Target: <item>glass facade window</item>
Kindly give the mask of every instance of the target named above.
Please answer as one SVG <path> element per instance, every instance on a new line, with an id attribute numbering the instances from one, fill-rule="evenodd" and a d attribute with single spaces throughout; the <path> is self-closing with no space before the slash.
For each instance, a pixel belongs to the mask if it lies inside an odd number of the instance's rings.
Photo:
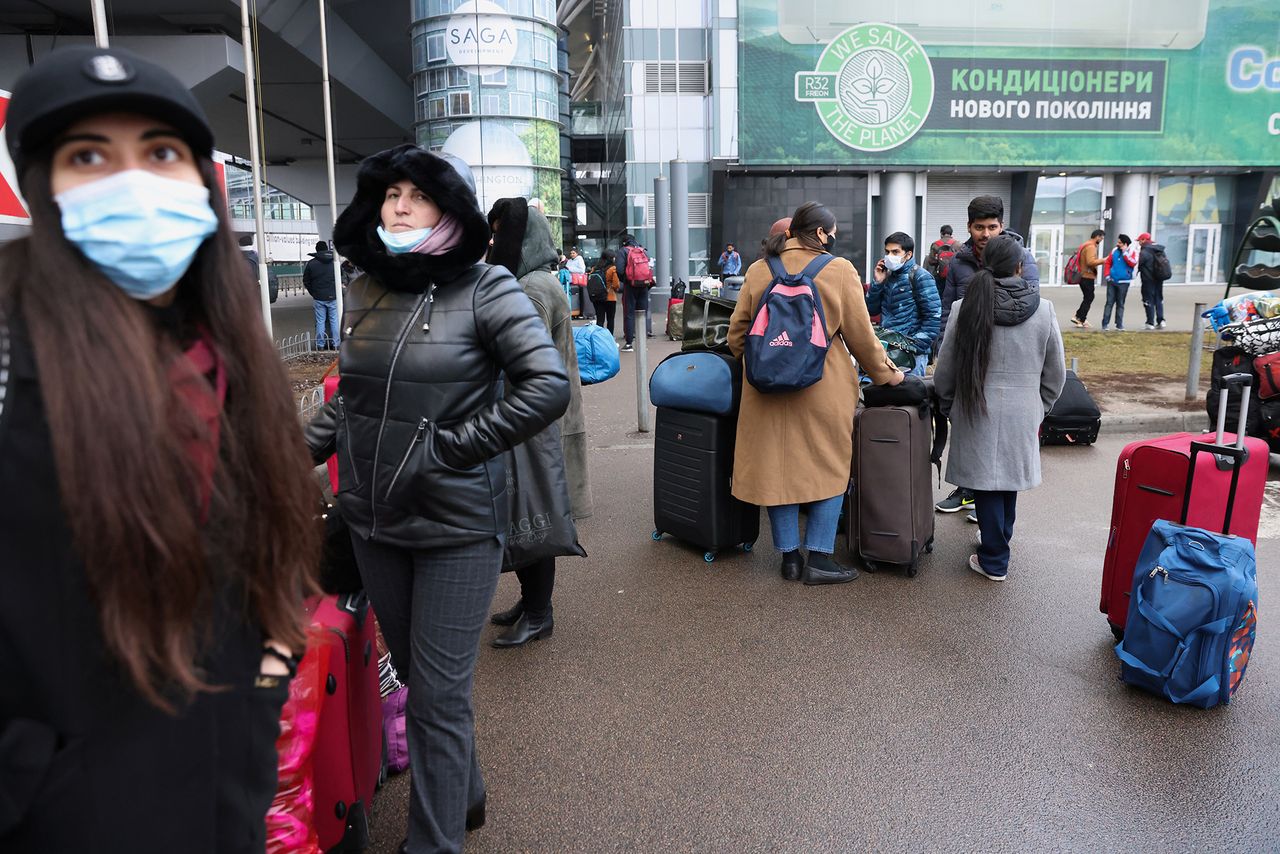
<path id="1" fill-rule="evenodd" d="M 450 116 L 469 115 L 471 112 L 471 92 L 451 92 L 448 97 L 448 111 Z"/>
<path id="2" fill-rule="evenodd" d="M 1172 281 L 1223 282 L 1235 248 L 1222 245 L 1223 235 L 1231 233 L 1229 226 L 1233 225 L 1234 179 L 1230 176 L 1168 176 L 1160 179 L 1156 196 L 1154 240 L 1165 245 L 1173 273 Z"/>
<path id="3" fill-rule="evenodd" d="M 533 115 L 533 99 L 531 95 L 523 92 L 512 92 L 509 99 L 510 103 L 510 111 L 511 115 L 529 116 Z"/>
<path id="4" fill-rule="evenodd" d="M 507 69 L 503 68 L 495 72 L 488 74 L 482 76 L 481 81 L 483 86 L 505 86 L 507 83 Z"/>

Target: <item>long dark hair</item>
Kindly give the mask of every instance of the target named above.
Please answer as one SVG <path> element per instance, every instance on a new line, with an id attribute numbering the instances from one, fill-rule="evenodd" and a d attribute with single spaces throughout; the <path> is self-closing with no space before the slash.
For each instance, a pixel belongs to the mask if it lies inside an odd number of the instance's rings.
<path id="1" fill-rule="evenodd" d="M 262 323 L 257 285 L 235 241 L 209 159 L 196 158 L 219 221 L 217 232 L 205 241 L 177 288 L 176 301 L 206 331 L 223 359 L 229 389 L 221 418 L 219 456 L 206 535 L 184 440 L 207 435 L 207 428 L 176 399 L 167 373 L 181 346 L 157 330 L 143 305 L 112 285 L 65 239 L 50 184 L 49 152 L 25 168 L 20 186 L 31 207 L 32 235 L 0 250 L 1 286 L 11 292 L 28 330 L 38 367 L 63 506 L 97 608 L 105 644 L 142 696 L 167 712 L 197 691 L 211 689 L 197 663 L 215 631 L 206 618 L 219 588 L 231 587 L 239 607 L 268 636 L 300 651 L 304 645 L 301 598 L 311 590 L 318 557 L 315 488 L 286 374 Z"/>
<path id="2" fill-rule="evenodd" d="M 986 414 L 985 381 L 989 366 L 990 345 L 994 324 L 996 279 L 1013 276 L 1024 258 L 1021 244 L 1009 235 L 997 235 L 989 240 L 982 254 L 982 266 L 970 280 L 955 322 L 956 347 L 954 353 L 956 365 L 956 399 L 961 408 L 970 413 Z"/>
<path id="3" fill-rule="evenodd" d="M 764 247 L 765 255 L 775 257 L 781 254 L 789 237 L 795 237 L 804 247 L 820 252 L 827 252 L 826 247 L 817 239 L 816 232 L 819 227 L 829 234 L 836 224 L 835 216 L 827 207 L 817 202 L 806 202 L 796 209 L 792 217 L 791 225 L 787 231 L 768 238 Z"/>

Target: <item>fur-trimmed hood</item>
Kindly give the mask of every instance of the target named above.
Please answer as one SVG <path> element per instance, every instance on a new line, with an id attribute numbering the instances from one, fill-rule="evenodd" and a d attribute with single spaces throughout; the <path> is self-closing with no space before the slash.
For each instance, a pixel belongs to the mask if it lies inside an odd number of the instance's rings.
<path id="1" fill-rule="evenodd" d="M 334 245 L 340 253 L 388 288 L 421 293 L 433 279 L 438 285 L 449 282 L 484 258 L 490 235 L 488 225 L 472 189 L 454 165 L 442 158 L 413 144 L 405 144 L 368 157 L 361 163 L 357 176 L 357 189 L 351 203 L 338 218 L 334 232 Z M 410 254 L 390 255 L 376 232 L 387 186 L 407 178 L 429 196 L 443 212 L 454 216 L 463 232 L 458 246 L 439 255 Z"/>

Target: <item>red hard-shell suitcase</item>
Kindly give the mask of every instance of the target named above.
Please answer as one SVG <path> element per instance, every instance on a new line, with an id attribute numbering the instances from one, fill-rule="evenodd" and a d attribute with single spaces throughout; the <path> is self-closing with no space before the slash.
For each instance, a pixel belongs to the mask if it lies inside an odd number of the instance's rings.
<path id="1" fill-rule="evenodd" d="M 313 757 L 316 827 L 323 850 L 351 852 L 363 850 L 369 842 L 369 823 L 372 800 L 382 769 L 382 711 L 376 648 L 376 622 L 364 592 L 338 596 L 326 595 L 309 598 L 306 606 L 313 622 L 326 630 L 318 635 L 330 646 L 328 665 Z"/>
<path id="2" fill-rule="evenodd" d="M 1122 636 L 1127 617 L 1134 569 L 1145 541 L 1156 519 L 1179 520 L 1193 441 L 1204 441 L 1203 434 L 1183 433 L 1134 442 L 1125 447 L 1118 460 L 1109 536 L 1104 563 L 1100 606 L 1117 638 Z M 1242 467 L 1229 532 L 1256 543 L 1269 460 L 1266 442 L 1250 437 L 1244 442 L 1249 456 Z M 1186 524 L 1215 530 L 1226 513 L 1233 465 L 1209 453 L 1198 456 L 1191 504 Z M 1233 444 L 1237 436 L 1223 433 L 1228 386 L 1223 386 L 1216 445 Z M 1247 404 L 1241 407 L 1241 422 L 1247 418 Z"/>

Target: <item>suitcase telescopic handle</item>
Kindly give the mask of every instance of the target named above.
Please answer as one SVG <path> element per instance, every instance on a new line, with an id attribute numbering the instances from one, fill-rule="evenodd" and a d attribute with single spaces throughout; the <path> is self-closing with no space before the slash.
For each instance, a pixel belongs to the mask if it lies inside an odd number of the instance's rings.
<path id="1" fill-rule="evenodd" d="M 1229 461 L 1231 466 L 1231 487 L 1226 496 L 1226 511 L 1222 520 L 1222 534 L 1231 534 L 1231 514 L 1235 509 L 1235 490 L 1240 486 L 1240 471 L 1249 457 L 1249 451 L 1244 446 L 1244 424 L 1249 415 L 1249 393 L 1253 386 L 1253 376 L 1249 374 L 1232 374 L 1222 379 L 1222 391 L 1217 404 L 1217 436 L 1215 442 L 1192 442 L 1192 457 L 1187 468 L 1187 488 L 1183 489 L 1183 510 L 1180 521 L 1185 526 L 1192 503 L 1192 488 L 1196 480 L 1196 458 L 1203 453 L 1210 453 L 1221 460 Z M 1236 385 L 1240 386 L 1240 423 L 1236 426 L 1234 447 L 1225 443 L 1226 415 L 1226 404 L 1230 390 Z"/>

